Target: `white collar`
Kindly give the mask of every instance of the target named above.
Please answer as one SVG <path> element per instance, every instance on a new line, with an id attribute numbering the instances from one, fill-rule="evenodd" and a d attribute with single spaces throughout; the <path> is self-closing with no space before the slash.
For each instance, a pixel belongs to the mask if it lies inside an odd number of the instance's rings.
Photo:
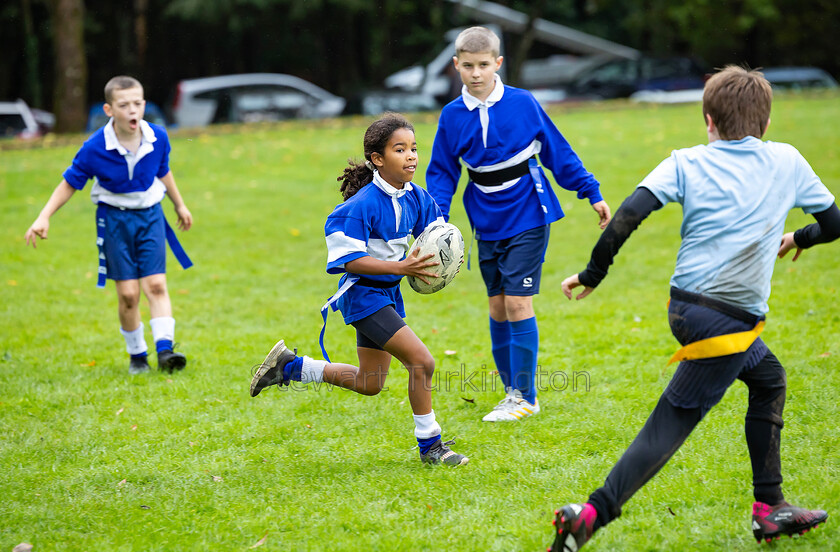
<path id="1" fill-rule="evenodd" d="M 103 129 L 104 134 L 106 150 L 112 150 L 116 149 L 121 155 L 125 155 L 129 152 L 120 143 L 116 135 L 114 128 L 114 120 L 112 117 Z M 145 120 L 140 120 L 140 127 L 143 140 L 148 143 L 152 143 L 156 141 L 156 137 L 153 130 Z"/>
<path id="2" fill-rule="evenodd" d="M 380 175 L 378 170 L 374 170 L 373 183 L 386 194 L 394 198 L 398 198 L 402 196 L 406 193 L 412 190 L 412 186 L 411 182 L 405 183 L 402 189 L 395 188 L 383 179 Z"/>
<path id="3" fill-rule="evenodd" d="M 498 73 L 494 74 L 495 80 L 495 85 L 490 94 L 484 102 L 481 101 L 469 93 L 466 84 L 462 88 L 462 97 L 467 108 L 471 111 L 482 105 L 489 108 L 495 103 L 501 100 L 504 92 L 504 86 Z"/>

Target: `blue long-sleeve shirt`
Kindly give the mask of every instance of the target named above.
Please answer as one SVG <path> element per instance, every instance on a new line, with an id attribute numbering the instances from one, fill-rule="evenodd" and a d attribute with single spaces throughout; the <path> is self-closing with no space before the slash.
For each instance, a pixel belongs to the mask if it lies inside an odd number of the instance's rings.
<path id="1" fill-rule="evenodd" d="M 536 100 L 528 91 L 504 85 L 497 77 L 495 89 L 483 103 L 467 93 L 449 103 L 442 110 L 426 177 L 427 189 L 438 204 L 448 221 L 451 204 L 461 173 L 461 159 L 470 171 L 489 172 L 516 166 L 536 154 L 562 188 L 576 192 L 579 199 L 587 199 L 593 204 L 602 200 L 599 183 L 585 168 L 577 155 Z M 559 202 L 542 169 L 536 168 L 527 174 L 496 186 L 482 186 L 470 181 L 465 188 L 463 199 L 467 215 L 478 239 L 490 241 L 504 239 L 558 220 L 564 216 Z M 541 177 L 541 182 L 535 181 L 534 171 Z"/>

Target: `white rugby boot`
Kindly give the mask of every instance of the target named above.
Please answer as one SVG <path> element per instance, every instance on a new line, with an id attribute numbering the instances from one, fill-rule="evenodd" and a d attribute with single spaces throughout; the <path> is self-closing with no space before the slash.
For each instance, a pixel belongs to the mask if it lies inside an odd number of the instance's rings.
<path id="1" fill-rule="evenodd" d="M 491 412 L 483 417 L 483 421 L 494 422 L 504 422 L 517 421 L 536 414 L 540 411 L 538 398 L 533 405 L 522 397 L 521 391 L 507 387 L 505 398 L 498 403 Z"/>

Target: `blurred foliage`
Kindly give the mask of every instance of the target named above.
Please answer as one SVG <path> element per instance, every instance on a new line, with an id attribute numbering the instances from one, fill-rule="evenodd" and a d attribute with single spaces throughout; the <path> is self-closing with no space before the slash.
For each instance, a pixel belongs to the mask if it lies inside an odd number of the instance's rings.
<path id="1" fill-rule="evenodd" d="M 145 84 L 148 98 L 164 104 L 178 79 L 242 72 L 279 72 L 297 75 L 347 98 L 363 89 L 380 87 L 384 77 L 402 68 L 432 59 L 444 45 L 443 34 L 450 28 L 477 23 L 450 0 L 418 2 L 347 0 L 85 0 L 85 41 L 89 67 L 88 100 L 98 101 L 104 82 L 116 73 L 136 74 Z M 816 65 L 840 76 L 840 59 L 835 56 L 834 33 L 840 26 L 840 4 L 834 0 L 683 0 L 558 0 L 544 3 L 541 17 L 653 54 L 696 55 L 713 68 L 733 63 L 755 66 Z M 14 0 L 1 4 L 0 10 L 0 99 L 23 98 L 36 107 L 49 109 L 57 72 L 52 47 L 54 32 L 45 0 Z M 536 41 L 526 50 L 534 58 L 565 52 Z M 499 3 L 529 14 L 534 3 L 522 0 L 507 0 Z M 506 52 L 519 56 L 520 36 L 505 35 Z M 142 17 L 146 29 L 138 39 L 138 22 Z"/>

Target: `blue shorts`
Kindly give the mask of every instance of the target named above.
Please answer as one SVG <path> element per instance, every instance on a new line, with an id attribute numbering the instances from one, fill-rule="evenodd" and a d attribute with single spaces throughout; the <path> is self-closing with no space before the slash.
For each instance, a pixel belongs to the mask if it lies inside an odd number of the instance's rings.
<path id="1" fill-rule="evenodd" d="M 405 316 L 404 304 L 398 281 L 386 287 L 369 286 L 358 283 L 349 288 L 338 300 L 336 305 L 343 315 L 345 325 L 367 317 L 387 306 L 393 306 L 400 318 Z M 345 282 L 345 277 L 341 277 L 339 287 Z"/>
<path id="2" fill-rule="evenodd" d="M 481 273 L 485 283 L 489 298 L 502 294 L 513 296 L 532 296 L 539 293 L 542 266 L 549 239 L 550 225 L 545 225 L 537 228 L 525 231 L 510 238 L 494 241 L 478 241 L 478 253 Z"/>
<path id="3" fill-rule="evenodd" d="M 682 361 L 664 392 L 665 396 L 673 406 L 681 408 L 701 408 L 705 413 L 721 400 L 727 390 L 742 373 L 752 369 L 770 352 L 761 339 L 757 338 L 746 352 L 717 357 Z M 682 345 L 721 335 L 752 330 L 763 317 L 755 315 L 723 302 L 672 287 L 669 308 L 669 322 L 673 334 Z"/>
<path id="4" fill-rule="evenodd" d="M 122 209 L 109 206 L 105 208 L 105 227 L 103 249 L 105 256 L 108 280 L 132 280 L 166 272 L 166 247 L 165 232 L 166 224 L 162 207 L 159 203 L 146 209 Z"/>

